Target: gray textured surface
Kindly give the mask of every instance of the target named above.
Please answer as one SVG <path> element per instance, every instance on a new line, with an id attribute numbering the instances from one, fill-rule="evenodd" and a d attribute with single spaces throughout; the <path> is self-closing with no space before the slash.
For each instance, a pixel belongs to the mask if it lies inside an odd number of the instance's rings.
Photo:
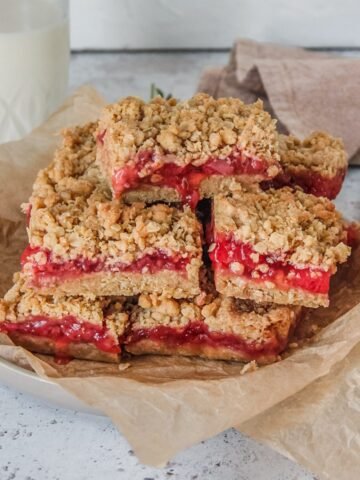
<path id="1" fill-rule="evenodd" d="M 200 444 L 178 455 L 163 469 L 156 469 L 140 465 L 126 441 L 106 417 L 98 417 L 51 407 L 38 400 L 12 391 L 4 387 L 0 387 L 0 408 L 1 412 L 0 441 L 0 480 L 91 480 L 95 479 L 118 480 L 158 480 L 163 479 L 204 480 L 312 480 L 312 476 L 293 463 L 265 447 L 261 446 L 232 430 Z"/>
<path id="2" fill-rule="evenodd" d="M 71 90 L 86 82 L 96 87 L 108 101 L 113 101 L 123 96 L 130 95 L 136 95 L 148 99 L 150 94 L 150 86 L 153 82 L 166 93 L 170 93 L 179 98 L 186 98 L 194 93 L 202 70 L 207 67 L 226 64 L 228 57 L 228 53 L 205 52 L 201 53 L 185 53 L 168 52 L 164 53 L 73 53 L 70 72 L 70 86 Z"/>
<path id="3" fill-rule="evenodd" d="M 118 480 L 182 479 L 191 480 L 309 480 L 314 478 L 310 473 L 266 447 L 262 446 L 233 430 L 226 432 L 181 453 L 164 469 L 154 469 L 139 464 L 125 439 L 116 430 L 108 419 L 55 408 L 35 399 L 0 386 L 0 407 L 1 415 L 0 438 L 0 480 L 91 480 L 95 479 Z M 110 101 L 124 95 L 134 94 L 148 98 L 150 85 L 153 81 L 166 92 L 170 92 L 179 97 L 186 97 L 194 92 L 201 70 L 207 65 L 221 65 L 227 61 L 228 53 L 178 53 L 124 54 L 75 54 L 72 59 L 70 85 L 72 89 L 86 82 L 92 84 Z M 351 169 L 346 185 L 337 203 L 347 217 L 360 220 L 360 169 Z"/>

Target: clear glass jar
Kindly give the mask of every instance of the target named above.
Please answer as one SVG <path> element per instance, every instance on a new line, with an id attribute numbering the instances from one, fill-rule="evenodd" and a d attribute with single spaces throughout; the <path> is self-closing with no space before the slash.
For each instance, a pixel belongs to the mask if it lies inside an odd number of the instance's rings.
<path id="1" fill-rule="evenodd" d="M 20 138 L 44 121 L 59 105 L 66 95 L 68 84 L 69 54 L 69 9 L 68 0 L 0 0 L 0 134 L 0 143 Z"/>

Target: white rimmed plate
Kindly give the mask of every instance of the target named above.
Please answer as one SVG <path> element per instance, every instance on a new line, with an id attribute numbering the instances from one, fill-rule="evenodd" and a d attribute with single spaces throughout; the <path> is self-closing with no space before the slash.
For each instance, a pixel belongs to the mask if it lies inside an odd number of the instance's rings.
<path id="1" fill-rule="evenodd" d="M 30 394 L 56 406 L 93 414 L 98 415 L 102 415 L 102 413 L 84 403 L 80 400 L 63 389 L 58 385 L 52 381 L 41 378 L 35 373 L 11 363 L 3 359 L 0 359 L 0 383 L 23 393 Z"/>

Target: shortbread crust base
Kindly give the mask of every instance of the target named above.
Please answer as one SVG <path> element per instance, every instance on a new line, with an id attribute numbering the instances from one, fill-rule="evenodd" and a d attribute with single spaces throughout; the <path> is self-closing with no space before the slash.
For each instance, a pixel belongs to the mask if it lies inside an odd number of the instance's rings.
<path id="1" fill-rule="evenodd" d="M 69 343 L 65 346 L 61 346 L 61 351 L 56 345 L 56 341 L 46 337 L 40 337 L 35 335 L 18 333 L 19 332 L 12 332 L 7 334 L 12 341 L 17 345 L 22 347 L 32 352 L 41 354 L 54 355 L 60 358 L 65 357 L 87 360 L 97 361 L 111 363 L 119 363 L 119 354 L 107 352 L 100 350 L 90 343 L 81 343 L 73 342 Z"/>
<path id="2" fill-rule="evenodd" d="M 279 356 L 273 353 L 257 355 L 252 355 L 248 352 L 235 350 L 221 346 L 217 347 L 213 347 L 208 345 L 194 344 L 186 344 L 175 346 L 167 345 L 163 342 L 156 341 L 149 339 L 143 339 L 133 344 L 125 345 L 125 350 L 134 355 L 152 354 L 167 355 L 195 356 L 207 359 L 220 360 L 226 360 L 244 362 L 249 362 L 255 360 L 259 364 L 267 364 L 272 363 L 278 360 Z"/>
<path id="3" fill-rule="evenodd" d="M 131 296 L 143 293 L 154 293 L 175 298 L 193 297 L 200 293 L 199 278 L 199 272 L 197 268 L 191 266 L 191 274 L 182 274 L 175 271 L 162 271 L 155 274 L 129 273 L 115 272 L 99 272 L 88 274 L 84 274 L 74 279 L 65 280 L 61 279 L 48 286 L 33 286 L 29 278 L 27 282 L 27 286 L 36 290 L 41 294 L 58 296 L 63 295 L 73 295 L 114 296 Z"/>
<path id="4" fill-rule="evenodd" d="M 239 185 L 244 184 L 256 184 L 262 182 L 265 178 L 261 175 L 234 175 L 230 176 L 212 175 L 203 180 L 200 184 L 199 189 L 199 195 L 200 199 L 207 198 L 211 198 L 220 193 L 224 193 L 226 194 L 239 189 Z M 138 202 L 153 203 L 159 201 L 171 203 L 183 202 L 180 194 L 176 189 L 169 187 L 152 185 L 148 184 L 125 192 L 122 196 L 125 202 L 129 203 Z"/>
<path id="5" fill-rule="evenodd" d="M 284 305 L 299 305 L 313 308 L 329 306 L 329 299 L 327 294 L 320 294 L 308 292 L 301 289 L 291 288 L 287 290 L 282 290 L 275 288 L 268 287 L 263 283 L 252 282 L 239 276 L 215 272 L 215 280 L 216 290 L 220 293 L 228 297 L 233 297 L 243 299 L 249 299 L 261 303 L 269 302 Z"/>

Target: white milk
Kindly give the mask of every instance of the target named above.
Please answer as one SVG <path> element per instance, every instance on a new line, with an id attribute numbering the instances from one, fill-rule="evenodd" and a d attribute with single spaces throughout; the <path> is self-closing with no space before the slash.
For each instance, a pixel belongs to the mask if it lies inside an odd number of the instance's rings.
<path id="1" fill-rule="evenodd" d="M 69 50 L 69 28 L 68 21 L 64 13 L 66 2 L 46 0 L 0 0 L 0 143 L 20 138 L 37 126 L 55 110 L 66 95 L 68 80 Z"/>

